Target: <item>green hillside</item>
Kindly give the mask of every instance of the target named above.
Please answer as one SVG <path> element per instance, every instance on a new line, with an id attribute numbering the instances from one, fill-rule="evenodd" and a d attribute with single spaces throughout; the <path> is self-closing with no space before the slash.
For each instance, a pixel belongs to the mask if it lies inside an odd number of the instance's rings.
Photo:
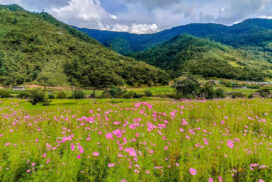
<path id="1" fill-rule="evenodd" d="M 160 68 L 171 71 L 175 77 L 190 73 L 190 74 L 199 75 L 206 77 L 213 77 L 243 80 L 263 80 L 267 77 L 271 76 L 272 65 L 263 59 L 253 56 L 246 52 L 238 51 L 232 48 L 210 40 L 199 38 L 186 34 L 181 35 L 165 43 L 141 52 L 130 54 L 138 60 L 142 60 L 152 65 L 158 66 Z"/>
<path id="2" fill-rule="evenodd" d="M 131 58 L 124 57 L 104 47 L 94 39 L 68 25 L 62 23 L 46 13 L 31 13 L 24 10 L 15 4 L 8 6 L 0 6 L 0 83 L 6 85 L 16 85 L 26 83 L 34 83 L 52 86 L 69 85 L 74 85 L 84 87 L 102 87 L 110 85 L 122 85 L 126 84 L 133 85 L 143 85 L 164 84 L 168 82 L 168 75 L 159 69 L 142 62 L 137 61 Z"/>

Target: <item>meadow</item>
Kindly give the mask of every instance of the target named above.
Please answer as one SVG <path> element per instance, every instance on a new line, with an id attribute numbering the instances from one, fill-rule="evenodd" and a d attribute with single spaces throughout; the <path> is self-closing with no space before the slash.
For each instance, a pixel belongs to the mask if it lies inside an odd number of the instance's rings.
<path id="1" fill-rule="evenodd" d="M 143 98 L 139 99 L 99 99 L 71 100 L 55 100 L 47 107 L 39 105 L 33 106 L 25 100 L 15 99 L 2 99 L 0 105 L 0 181 L 66 181 L 118 181 L 122 182 L 147 181 L 205 181 L 209 182 L 216 181 L 224 182 L 231 181 L 272 181 L 271 170 L 272 160 L 271 156 L 272 146 L 271 138 L 272 132 L 272 99 L 250 99 L 198 100 L 194 101 L 188 100 L 179 101 L 167 99 Z"/>

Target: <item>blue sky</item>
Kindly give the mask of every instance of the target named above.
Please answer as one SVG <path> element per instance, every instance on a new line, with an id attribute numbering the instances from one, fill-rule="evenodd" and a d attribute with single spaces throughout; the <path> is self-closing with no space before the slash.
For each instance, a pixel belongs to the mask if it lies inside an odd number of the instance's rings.
<path id="1" fill-rule="evenodd" d="M 20 5 L 26 9 L 32 11 L 42 11 L 43 9 L 62 21 L 66 23 L 80 27 L 105 30 L 120 31 L 135 33 L 152 33 L 173 27 L 190 23 L 218 23 L 228 25 L 243 21 L 244 19 L 251 18 L 272 18 L 272 0 L 41 0 L 0 0 L 0 4 L 10 4 L 15 3 Z"/>

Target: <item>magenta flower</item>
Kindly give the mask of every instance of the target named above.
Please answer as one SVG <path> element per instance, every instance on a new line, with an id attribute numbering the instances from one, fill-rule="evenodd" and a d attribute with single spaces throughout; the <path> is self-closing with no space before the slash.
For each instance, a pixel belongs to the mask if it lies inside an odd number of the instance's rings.
<path id="1" fill-rule="evenodd" d="M 100 156 L 99 155 L 99 152 L 93 152 L 92 155 L 96 157 Z"/>
<path id="2" fill-rule="evenodd" d="M 197 173 L 196 169 L 192 168 L 190 168 L 189 171 L 191 175 L 196 175 Z"/>
<path id="3" fill-rule="evenodd" d="M 109 163 L 108 166 L 110 168 L 114 167 L 116 165 L 113 163 Z"/>
<path id="4" fill-rule="evenodd" d="M 228 147 L 232 149 L 233 147 L 234 149 L 234 142 L 230 140 L 227 140 L 227 143 Z"/>
<path id="5" fill-rule="evenodd" d="M 113 136 L 112 133 L 108 133 L 104 136 L 108 139 L 112 139 Z"/>

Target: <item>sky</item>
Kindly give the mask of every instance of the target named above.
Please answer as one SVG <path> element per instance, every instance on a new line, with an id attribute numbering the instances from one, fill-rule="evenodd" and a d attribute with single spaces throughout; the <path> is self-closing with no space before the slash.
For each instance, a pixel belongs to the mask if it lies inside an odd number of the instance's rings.
<path id="1" fill-rule="evenodd" d="M 138 34 L 149 33 L 153 33 L 173 27 L 193 23 L 218 23 L 228 25 L 240 22 L 248 18 L 272 18 L 272 0 L 0 0 L 0 4 L 17 4 L 30 11 L 35 11 L 39 12 L 44 10 L 65 23 L 83 28 L 128 32 Z"/>

